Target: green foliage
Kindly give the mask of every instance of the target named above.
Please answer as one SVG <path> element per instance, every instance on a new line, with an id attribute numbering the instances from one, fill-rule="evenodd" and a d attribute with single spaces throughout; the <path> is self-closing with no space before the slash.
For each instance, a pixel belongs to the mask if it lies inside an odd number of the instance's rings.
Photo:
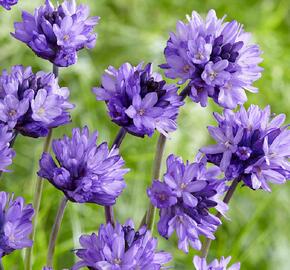
<path id="1" fill-rule="evenodd" d="M 91 51 L 83 51 L 79 56 L 78 65 L 60 71 L 60 83 L 71 88 L 71 101 L 77 105 L 72 114 L 73 122 L 68 126 L 59 128 L 54 132 L 56 138 L 70 132 L 72 127 L 87 125 L 92 129 L 98 129 L 100 133 L 100 141 L 107 140 L 111 142 L 119 129 L 108 118 L 104 103 L 96 101 L 90 87 L 99 85 L 102 72 L 109 65 L 119 66 L 124 60 L 135 64 L 141 61 L 153 62 L 157 65 L 163 62 L 163 50 L 170 30 L 174 30 L 177 19 L 182 19 L 194 9 L 204 14 L 211 8 L 216 9 L 219 17 L 226 13 L 230 19 L 235 19 L 244 24 L 247 31 L 253 32 L 254 38 L 261 46 L 264 52 L 263 77 L 255 84 L 261 89 L 258 95 L 250 94 L 247 104 L 254 103 L 261 105 L 271 104 L 274 112 L 278 113 L 285 112 L 289 117 L 290 79 L 290 33 L 289 0 L 245 0 L 241 1 L 213 0 L 195 1 L 181 0 L 82 0 L 91 6 L 92 14 L 102 16 L 97 30 L 99 37 L 96 48 Z M 274 186 L 271 195 L 261 191 L 254 192 L 246 188 L 240 188 L 231 203 L 230 220 L 225 220 L 223 226 L 218 230 L 217 240 L 213 243 L 209 258 L 232 255 L 234 261 L 241 261 L 242 269 L 285 270 L 289 269 L 290 239 L 290 185 Z M 127 188 L 115 208 L 119 220 L 123 222 L 130 216 L 136 223 L 140 221 L 147 204 L 146 189 L 151 180 L 151 170 L 157 136 L 141 140 L 128 135 L 122 146 L 121 151 L 131 172 L 126 176 Z M 70 268 L 75 260 L 72 250 L 78 247 L 78 238 L 80 234 L 95 231 L 104 220 L 103 209 L 94 205 L 77 205 L 70 203 L 65 214 L 56 250 L 55 269 Z M 189 101 L 182 109 L 179 119 L 179 128 L 167 144 L 166 153 L 174 153 L 180 155 L 185 159 L 193 160 L 198 148 L 209 142 L 206 126 L 214 122 L 210 113 L 219 108 L 211 103 L 206 110 Z M 39 158 L 42 150 L 43 140 L 18 137 L 15 147 L 17 154 L 12 167 L 12 173 L 5 173 L 1 181 L 1 189 L 26 197 L 27 203 L 32 201 Z M 35 71 L 42 69 L 47 71 L 51 70 L 51 64 L 38 58 L 23 44 L 13 39 L 9 34 L 13 29 L 13 22 L 20 19 L 21 8 L 31 11 L 43 1 L 38 0 L 30 1 L 20 0 L 10 13 L 0 10 L 0 70 L 16 64 L 31 65 Z M 33 269 L 39 270 L 45 263 L 49 234 L 62 194 L 45 181 L 34 251 Z M 176 240 L 165 241 L 161 238 L 159 247 L 171 251 L 174 257 L 174 269 L 193 269 L 192 258 L 196 252 L 191 250 L 189 255 L 184 254 L 176 248 Z M 10 270 L 23 269 L 24 252 L 17 251 L 3 259 L 5 268 Z"/>

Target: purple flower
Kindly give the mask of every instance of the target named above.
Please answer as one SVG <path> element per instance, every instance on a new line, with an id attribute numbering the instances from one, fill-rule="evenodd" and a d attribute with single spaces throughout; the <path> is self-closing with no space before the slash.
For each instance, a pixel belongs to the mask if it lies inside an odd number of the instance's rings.
<path id="1" fill-rule="evenodd" d="M 218 123 L 218 127 L 208 127 L 209 132 L 212 137 L 218 143 L 214 145 L 203 147 L 200 152 L 205 153 L 209 161 L 220 167 L 228 180 L 239 178 L 248 186 L 253 189 L 257 189 L 261 188 L 267 191 L 271 191 L 268 182 L 279 184 L 283 184 L 289 177 L 290 167 L 289 159 L 290 155 L 290 131 L 287 126 L 282 126 L 286 116 L 282 114 L 272 118 L 269 105 L 263 110 L 255 105 L 251 105 L 247 111 L 243 106 L 239 111 L 233 112 L 229 110 L 225 110 L 223 115 L 215 114 L 215 117 Z"/>
<path id="2" fill-rule="evenodd" d="M 220 261 L 219 261 L 216 259 L 214 260 L 209 264 L 208 265 L 205 258 L 201 258 L 197 256 L 194 256 L 194 258 L 193 262 L 196 269 L 197 270 L 239 270 L 240 268 L 240 263 L 236 263 L 229 267 L 228 266 L 229 263 L 231 259 L 231 257 L 226 257 L 228 258 L 221 257 Z"/>
<path id="3" fill-rule="evenodd" d="M 34 211 L 31 204 L 27 205 L 24 204 L 24 200 L 22 197 L 18 197 L 14 200 L 12 196 L 5 192 L 0 192 L 0 251 L 0 257 L 2 257 L 9 254 L 15 250 L 24 248 L 32 246 L 32 241 L 28 238 L 32 230 L 32 218 Z"/>
<path id="4" fill-rule="evenodd" d="M 186 24 L 181 21 L 177 21 L 176 33 L 171 33 L 164 52 L 166 60 L 165 64 L 161 65 L 161 68 L 165 69 L 165 74 L 168 78 L 175 79 L 179 79 L 179 84 L 184 84 L 187 80 L 191 89 L 189 95 L 194 102 L 200 103 L 203 107 L 207 105 L 208 97 L 212 98 L 216 103 L 223 107 L 233 109 L 239 104 L 243 104 L 247 99 L 244 89 L 254 93 L 258 90 L 252 86 L 253 82 L 260 78 L 262 69 L 258 64 L 263 60 L 260 58 L 261 52 L 258 46 L 250 43 L 250 34 L 243 31 L 242 25 L 235 21 L 228 22 L 224 22 L 224 18 L 218 19 L 214 10 L 210 10 L 205 20 L 194 10 L 191 17 L 187 17 L 188 21 Z"/>
<path id="5" fill-rule="evenodd" d="M 84 235 L 80 237 L 80 243 L 82 248 L 77 250 L 76 254 L 81 260 L 71 269 L 74 270 L 81 269 L 83 266 L 93 270 L 102 269 L 127 270 L 131 269 L 152 270 L 164 269 L 163 265 L 167 263 L 171 260 L 171 254 L 161 251 L 156 251 L 157 245 L 157 239 L 153 238 L 150 233 L 144 226 L 139 231 L 135 231 L 133 222 L 129 220 L 123 226 L 118 223 L 114 229 L 111 224 L 101 225 L 98 234 Z"/>
<path id="6" fill-rule="evenodd" d="M 0 125 L 0 172 L 7 171 L 6 167 L 12 164 L 12 159 L 15 155 L 15 154 L 14 150 L 10 148 L 10 143 L 13 138 L 13 136 L 12 132 L 8 130 L 8 126 L 1 124 Z"/>
<path id="7" fill-rule="evenodd" d="M 9 10 L 11 9 L 11 6 L 16 5 L 18 2 L 18 0 L 0 0 L 0 6 L 1 6 L 6 9 Z"/>
<path id="8" fill-rule="evenodd" d="M 69 94 L 69 90 L 64 87 L 59 87 L 58 82 L 53 73 L 49 73 L 39 72 L 35 74 L 32 72 L 31 67 L 12 66 L 10 75 L 5 69 L 0 78 L 0 122 L 8 125 L 10 129 L 14 129 L 18 132 L 25 136 L 36 137 L 42 137 L 47 135 L 49 130 L 50 129 L 70 122 L 70 116 L 67 109 L 72 109 L 74 106 L 68 102 Z"/>
<path id="9" fill-rule="evenodd" d="M 40 57 L 48 60 L 59 67 L 66 67 L 75 64 L 77 60 L 77 51 L 78 51 L 84 48 L 92 49 L 95 45 L 97 36 L 93 31 L 94 28 L 99 21 L 99 17 L 89 17 L 89 7 L 84 5 L 77 6 L 75 0 L 65 1 L 62 4 L 55 8 L 49 0 L 46 0 L 45 5 L 35 9 L 34 15 L 27 12 L 23 11 L 22 16 L 23 22 L 19 22 L 15 23 L 15 33 L 12 34 L 15 38 L 25 43 Z"/>
<path id="10" fill-rule="evenodd" d="M 159 73 L 152 73 L 152 65 L 148 64 L 143 68 L 141 63 L 135 68 L 128 63 L 124 63 L 118 70 L 111 66 L 106 71 L 102 78 L 102 87 L 92 89 L 96 95 L 97 99 L 106 101 L 110 116 L 113 122 L 124 128 L 130 133 L 143 138 L 145 135 L 152 136 L 156 129 L 165 135 L 170 132 L 176 130 L 176 120 L 179 108 L 183 103 L 177 93 L 178 88 L 174 85 L 167 85 Z"/>
<path id="11" fill-rule="evenodd" d="M 68 199 L 74 202 L 83 203 L 88 202 L 103 205 L 113 205 L 120 194 L 125 187 L 125 183 L 123 178 L 124 174 L 128 172 L 128 169 L 123 169 L 124 161 L 120 155 L 118 149 L 112 148 L 110 151 L 106 142 L 96 146 L 97 132 L 95 132 L 90 136 L 88 128 L 84 127 L 82 130 L 75 128 L 72 132 L 72 138 L 65 136 L 61 139 L 53 141 L 52 148 L 59 166 L 55 162 L 49 153 L 43 153 L 40 163 L 40 168 L 38 175 L 49 180 L 53 185 L 64 193 Z"/>
<path id="12" fill-rule="evenodd" d="M 167 160 L 167 171 L 164 175 L 164 182 L 154 181 L 152 187 L 147 190 L 148 195 L 153 205 L 160 209 L 160 219 L 158 225 L 158 231 L 164 238 L 169 238 L 175 230 L 179 239 L 178 248 L 187 253 L 189 245 L 198 250 L 202 247 L 199 238 L 200 235 L 204 235 L 208 238 L 215 239 L 213 234 L 221 222 L 220 220 L 208 211 L 213 207 L 223 214 L 227 211 L 227 207 L 223 202 L 219 200 L 219 196 L 224 193 L 225 189 L 224 181 L 218 180 L 215 178 L 221 172 L 216 166 L 206 169 L 206 161 L 204 158 L 198 162 L 194 163 L 188 163 L 184 164 L 181 158 L 170 155 Z"/>

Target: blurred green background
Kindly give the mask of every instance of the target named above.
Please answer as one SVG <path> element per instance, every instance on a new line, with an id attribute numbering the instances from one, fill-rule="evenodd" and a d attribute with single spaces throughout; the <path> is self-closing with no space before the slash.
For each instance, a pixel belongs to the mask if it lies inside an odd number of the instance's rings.
<path id="1" fill-rule="evenodd" d="M 259 95 L 248 94 L 249 100 L 246 105 L 256 103 L 262 106 L 271 104 L 274 113 L 286 113 L 289 117 L 290 81 L 290 0 L 242 0 L 238 1 L 220 0 L 89 0 L 79 0 L 91 6 L 91 14 L 102 16 L 97 29 L 99 36 L 97 44 L 93 50 L 80 52 L 77 65 L 60 71 L 60 84 L 71 88 L 71 101 L 77 105 L 72 114 L 73 124 L 57 129 L 54 134 L 57 138 L 65 133 L 70 134 L 71 128 L 87 125 L 92 129 L 98 129 L 100 134 L 99 141 L 112 141 L 118 130 L 108 117 L 104 103 L 96 101 L 90 87 L 99 85 L 103 70 L 109 65 L 118 66 L 126 61 L 136 64 L 141 61 L 154 62 L 156 69 L 157 65 L 164 62 L 163 51 L 170 30 L 174 30 L 176 21 L 195 10 L 204 14 L 211 8 L 216 9 L 219 18 L 228 13 L 228 19 L 235 19 L 244 24 L 247 31 L 253 32 L 253 38 L 261 47 L 264 52 L 263 77 L 256 84 L 260 89 Z M 281 270 L 289 270 L 290 258 L 290 183 L 282 186 L 273 186 L 273 192 L 268 194 L 262 191 L 254 192 L 246 188 L 239 189 L 231 203 L 229 218 L 217 232 L 217 240 L 213 243 L 209 258 L 232 255 L 234 261 L 241 261 L 242 269 Z M 157 134 L 152 138 L 140 139 L 128 135 L 121 148 L 121 152 L 131 172 L 126 175 L 127 188 L 119 199 L 116 208 L 117 218 L 123 223 L 129 216 L 139 223 L 148 202 L 145 191 L 150 182 L 153 156 L 157 138 Z M 104 219 L 103 208 L 93 205 L 78 205 L 70 203 L 65 214 L 56 249 L 55 269 L 69 268 L 74 264 L 75 258 L 71 249 L 79 247 L 78 240 L 81 233 L 90 233 L 97 230 L 99 225 Z M 193 160 L 198 148 L 210 142 L 205 126 L 213 123 L 212 112 L 218 109 L 212 102 L 207 109 L 188 101 L 181 111 L 178 123 L 179 127 L 167 144 L 166 154 L 173 153 L 180 155 L 185 159 Z M 45 1 L 36 0 L 32 1 L 19 0 L 20 3 L 9 12 L 0 9 L 0 70 L 16 64 L 31 65 L 35 71 L 40 70 L 51 71 L 51 64 L 38 58 L 23 44 L 13 39 L 9 34 L 13 29 L 13 21 L 19 20 L 21 9 L 31 11 Z M 17 155 L 11 168 L 13 172 L 5 174 L 0 184 L 2 190 L 24 196 L 27 202 L 32 202 L 38 161 L 42 150 L 43 139 L 35 139 L 19 137 L 15 146 Z M 33 259 L 33 269 L 39 270 L 45 263 L 49 234 L 62 193 L 45 182 Z M 187 256 L 176 248 L 176 240 L 173 236 L 168 242 L 160 238 L 159 247 L 171 252 L 174 256 L 173 269 L 193 269 L 192 258 L 197 252 L 192 250 Z M 17 251 L 3 259 L 5 268 L 10 270 L 23 269 L 24 251 Z"/>

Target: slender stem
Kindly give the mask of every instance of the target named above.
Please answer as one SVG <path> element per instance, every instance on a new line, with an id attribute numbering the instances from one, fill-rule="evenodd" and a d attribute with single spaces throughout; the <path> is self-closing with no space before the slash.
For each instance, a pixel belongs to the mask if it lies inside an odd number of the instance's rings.
<path id="1" fill-rule="evenodd" d="M 159 179 L 162 160 L 166 141 L 166 137 L 164 135 L 160 134 L 156 148 L 156 149 L 153 172 L 153 180 Z M 153 232 L 154 225 L 156 212 L 156 208 L 150 203 L 149 206 L 142 219 L 140 226 L 147 225 L 148 228 Z M 188 84 L 179 94 L 179 95 L 183 101 L 187 96 L 188 95 L 191 88 Z"/>
<path id="2" fill-rule="evenodd" d="M 118 133 L 113 143 L 111 148 L 113 148 L 115 146 L 117 148 L 119 148 L 127 132 L 126 131 L 124 128 L 121 128 Z"/>
<path id="3" fill-rule="evenodd" d="M 37 223 L 37 219 L 39 211 L 43 188 L 43 182 L 42 178 L 38 176 L 36 180 L 35 190 L 33 202 L 34 209 L 35 213 L 34 215 L 32 229 L 31 236 L 31 240 L 34 241 L 35 237 Z M 31 264 L 32 256 L 33 246 L 26 249 L 25 260 L 25 270 L 31 270 L 32 268 L 32 262 Z M 43 152 L 48 152 L 50 148 L 52 137 L 52 129 L 50 129 L 48 134 L 44 143 Z M 57 79 L 59 75 L 59 71 L 57 66 L 53 65 L 53 72 L 55 76 Z"/>
<path id="4" fill-rule="evenodd" d="M 110 223 L 114 226 L 115 226 L 114 215 L 114 211 L 113 206 L 104 206 L 105 214 L 106 223 Z M 111 150 L 114 147 L 119 148 L 127 132 L 126 131 L 124 128 L 121 128 L 118 133 L 111 147 Z"/>
<path id="5" fill-rule="evenodd" d="M 2 260 L 0 260 L 0 270 L 4 270 L 4 266 Z"/>
<path id="6" fill-rule="evenodd" d="M 162 134 L 160 134 L 157 144 L 154 162 L 153 169 L 152 179 L 155 180 L 159 179 L 160 175 L 161 166 L 166 142 L 166 137 Z M 156 208 L 150 203 L 149 207 L 147 211 L 145 223 L 146 224 L 148 229 L 152 231 L 150 232 L 153 233 L 154 224 L 155 220 Z"/>
<path id="7" fill-rule="evenodd" d="M 36 180 L 35 190 L 33 202 L 34 210 L 35 211 L 33 221 L 33 225 L 31 234 L 31 238 L 34 242 L 35 237 L 37 222 L 38 215 L 42 196 L 43 186 L 43 181 L 42 179 L 39 175 Z M 26 270 L 30 270 L 32 266 L 31 263 L 32 254 L 32 250 L 33 246 L 28 248 L 27 248 L 25 256 L 25 268 Z M 52 136 L 52 128 L 49 132 L 48 136 L 46 138 L 43 149 L 43 152 L 48 152 L 50 147 Z"/>
<path id="8" fill-rule="evenodd" d="M 53 265 L 53 257 L 55 249 L 56 242 L 58 234 L 61 224 L 64 214 L 65 209 L 68 201 L 66 197 L 64 196 L 60 204 L 55 220 L 50 236 L 48 251 L 47 258 L 47 267 L 52 267 Z"/>
<path id="9" fill-rule="evenodd" d="M 58 79 L 59 75 L 59 67 L 58 67 L 55 65 L 53 65 L 53 74 L 54 74 L 56 79 Z"/>
<path id="10" fill-rule="evenodd" d="M 240 181 L 240 179 L 239 178 L 235 178 L 232 183 L 223 200 L 224 203 L 229 204 L 230 201 Z M 208 238 L 207 237 L 202 247 L 201 252 L 201 256 L 202 258 L 206 258 L 208 254 L 212 240 Z M 216 217 L 221 218 L 222 216 L 222 215 L 219 211 L 216 215 Z"/>
<path id="11" fill-rule="evenodd" d="M 114 226 L 113 227 L 115 226 L 114 213 L 114 211 L 113 206 L 104 206 L 105 213 L 105 217 L 107 225 L 109 223 L 110 223 Z"/>

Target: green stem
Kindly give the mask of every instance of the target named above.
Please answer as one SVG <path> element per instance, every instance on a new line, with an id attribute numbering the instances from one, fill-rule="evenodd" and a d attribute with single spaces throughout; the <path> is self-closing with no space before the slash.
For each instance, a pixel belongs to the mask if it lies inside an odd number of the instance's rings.
<path id="1" fill-rule="evenodd" d="M 58 234 L 61 224 L 64 214 L 65 209 L 68 201 L 66 197 L 64 196 L 60 204 L 55 220 L 50 236 L 48 251 L 47 256 L 47 267 L 53 267 L 53 257 L 55 249 L 56 242 Z"/>
<path id="2" fill-rule="evenodd" d="M 229 204 L 230 201 L 240 181 L 239 177 L 238 179 L 237 177 L 232 183 L 223 200 L 224 203 Z M 211 244 L 212 240 L 208 238 L 207 237 L 202 247 L 201 252 L 201 256 L 202 258 L 206 258 L 208 254 Z M 222 216 L 222 215 L 219 211 L 216 215 L 216 217 L 221 218 Z"/>
<path id="3" fill-rule="evenodd" d="M 34 213 L 32 230 L 31 237 L 32 241 L 36 240 L 35 239 L 35 235 L 36 231 L 37 221 L 42 195 L 43 187 L 43 181 L 42 179 L 39 175 L 36 180 L 34 197 L 33 201 L 33 205 L 35 213 Z M 25 269 L 27 270 L 31 270 L 32 266 L 31 262 L 33 246 L 26 249 L 25 260 Z M 48 136 L 46 138 L 43 149 L 43 152 L 48 152 L 50 147 L 52 136 L 52 128 L 49 132 Z"/>
<path id="4" fill-rule="evenodd" d="M 161 166 L 164 152 L 166 141 L 166 137 L 162 134 L 160 134 L 159 138 L 157 143 L 155 156 L 153 168 L 152 180 L 156 180 L 159 179 L 160 175 Z M 155 218 L 156 213 L 156 209 L 150 202 L 146 215 L 145 224 L 141 224 L 143 225 L 147 225 L 147 228 L 153 233 Z"/>
<path id="5" fill-rule="evenodd" d="M 42 179 L 39 175 L 36 180 L 34 197 L 33 201 L 34 211 L 35 211 L 33 220 L 31 236 L 31 240 L 34 241 L 35 239 L 36 228 L 37 224 L 37 220 L 42 196 L 43 188 L 43 181 Z M 31 270 L 32 268 L 32 264 L 31 259 L 32 261 L 32 256 L 33 246 L 26 249 L 25 260 L 25 270 Z M 44 143 L 43 152 L 48 152 L 50 148 L 52 137 L 52 129 L 50 129 L 48 134 Z M 59 74 L 59 70 L 57 66 L 53 65 L 53 75 L 54 73 L 56 79 L 58 79 Z"/>
<path id="6" fill-rule="evenodd" d="M 104 206 L 105 214 L 106 224 L 111 223 L 114 227 L 115 225 L 114 214 L 114 210 L 112 205 L 110 206 Z M 125 129 L 123 128 L 121 128 L 118 133 L 111 147 L 111 150 L 113 147 L 118 148 L 119 148 L 125 137 L 127 133 Z"/>

